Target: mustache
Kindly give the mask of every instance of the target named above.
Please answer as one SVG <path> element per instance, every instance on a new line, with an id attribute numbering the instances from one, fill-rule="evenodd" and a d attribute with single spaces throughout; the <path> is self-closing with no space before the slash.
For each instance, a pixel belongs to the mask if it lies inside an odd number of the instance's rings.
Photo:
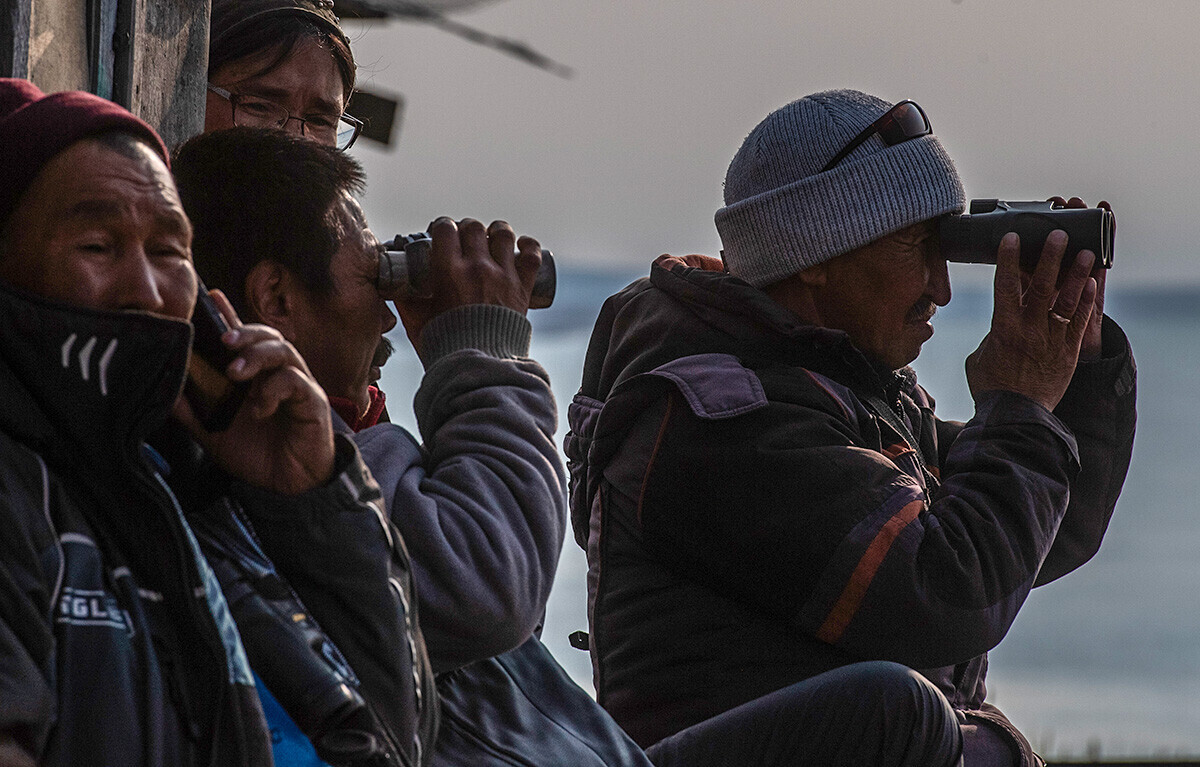
<path id="1" fill-rule="evenodd" d="M 926 322 L 931 320 L 937 312 L 937 305 L 930 299 L 927 298 L 917 302 L 909 311 L 906 319 L 910 322 Z"/>
<path id="2" fill-rule="evenodd" d="M 378 367 L 382 368 L 394 352 L 395 348 L 391 341 L 385 337 L 381 337 L 372 359 L 372 364 Z"/>

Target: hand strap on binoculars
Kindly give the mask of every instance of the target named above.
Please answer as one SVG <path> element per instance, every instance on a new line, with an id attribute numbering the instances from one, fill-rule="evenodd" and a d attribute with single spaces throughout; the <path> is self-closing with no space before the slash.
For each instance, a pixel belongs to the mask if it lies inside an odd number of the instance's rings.
<path id="1" fill-rule="evenodd" d="M 940 486 L 940 482 L 928 469 L 925 455 L 920 443 L 914 436 L 901 417 L 877 395 L 863 396 L 863 401 L 876 416 L 883 420 L 907 442 L 917 454 L 917 460 L 925 480 L 927 497 Z"/>

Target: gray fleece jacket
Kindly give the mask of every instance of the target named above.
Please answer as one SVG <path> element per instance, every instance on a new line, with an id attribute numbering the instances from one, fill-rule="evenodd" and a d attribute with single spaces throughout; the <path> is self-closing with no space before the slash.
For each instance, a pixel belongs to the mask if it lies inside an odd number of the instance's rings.
<path id="1" fill-rule="evenodd" d="M 532 329 L 526 317 L 504 307 L 475 305 L 446 312 L 432 320 L 422 334 L 422 360 L 426 371 L 414 403 L 422 443 L 398 424 L 381 423 L 351 435 L 381 489 L 390 518 L 404 538 L 413 564 L 421 626 L 435 672 L 442 672 L 516 648 L 540 626 L 559 558 L 566 525 L 564 468 L 554 442 L 558 412 L 545 370 L 527 356 Z M 335 415 L 335 428 L 349 434 L 349 428 Z"/>

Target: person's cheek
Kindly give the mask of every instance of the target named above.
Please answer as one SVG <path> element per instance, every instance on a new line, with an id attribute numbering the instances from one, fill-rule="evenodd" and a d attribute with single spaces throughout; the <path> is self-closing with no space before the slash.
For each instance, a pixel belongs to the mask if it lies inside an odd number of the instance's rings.
<path id="1" fill-rule="evenodd" d="M 170 316 L 182 319 L 190 319 L 196 300 L 198 286 L 198 279 L 193 266 L 190 261 L 179 261 L 167 269 L 161 271 L 162 290 L 165 300 L 164 311 Z"/>

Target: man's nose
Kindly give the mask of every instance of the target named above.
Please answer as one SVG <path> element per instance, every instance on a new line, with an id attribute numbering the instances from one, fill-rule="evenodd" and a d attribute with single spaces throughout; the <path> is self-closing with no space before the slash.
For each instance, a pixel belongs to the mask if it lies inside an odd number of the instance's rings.
<path id="1" fill-rule="evenodd" d="M 947 261 L 939 255 L 931 258 L 928 266 L 929 276 L 927 292 L 931 300 L 938 306 L 945 306 L 951 301 L 951 289 Z"/>
<path id="2" fill-rule="evenodd" d="M 155 312 L 161 312 L 165 305 L 160 275 L 145 252 L 139 249 L 122 257 L 118 278 L 118 303 L 121 310 L 137 310 Z"/>
<path id="3" fill-rule="evenodd" d="M 386 300 L 380 301 L 382 311 L 383 323 L 383 333 L 385 334 L 394 328 L 397 324 L 397 318 L 394 313 L 390 309 Z"/>

